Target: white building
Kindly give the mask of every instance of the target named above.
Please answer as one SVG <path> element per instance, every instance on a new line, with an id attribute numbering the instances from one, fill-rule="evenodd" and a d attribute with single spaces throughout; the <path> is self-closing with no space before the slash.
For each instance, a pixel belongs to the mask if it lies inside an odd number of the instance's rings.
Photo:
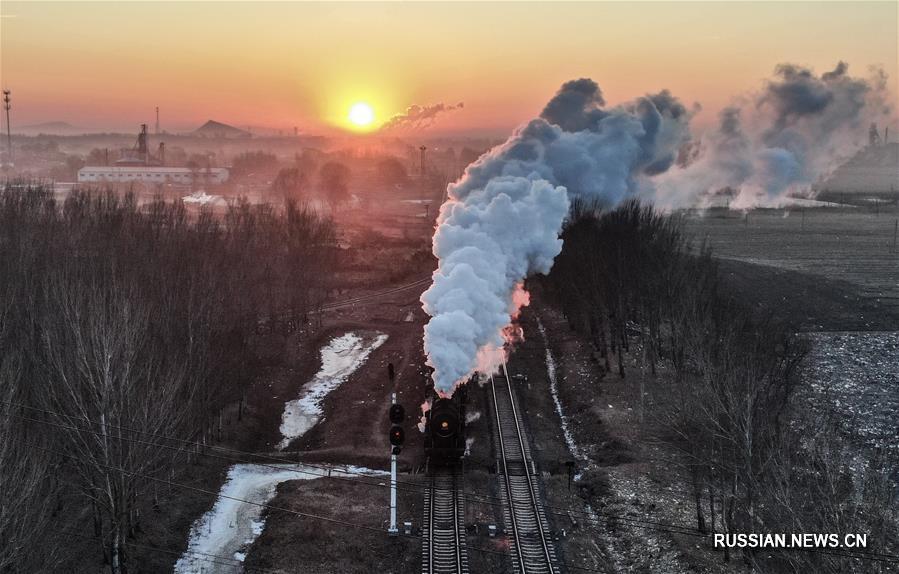
<path id="1" fill-rule="evenodd" d="M 167 184 L 176 184 L 189 185 L 193 183 L 196 176 L 196 183 L 220 184 L 228 181 L 229 171 L 225 168 L 208 168 L 192 169 L 184 167 L 165 167 L 143 166 L 124 167 L 116 166 L 90 166 L 79 169 L 76 180 L 80 183 L 92 183 L 96 182 L 109 183 L 137 182 Z"/>

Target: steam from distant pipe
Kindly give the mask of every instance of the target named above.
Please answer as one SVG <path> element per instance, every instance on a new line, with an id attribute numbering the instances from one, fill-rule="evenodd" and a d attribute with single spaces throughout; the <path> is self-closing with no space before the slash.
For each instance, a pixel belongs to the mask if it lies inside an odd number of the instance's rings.
<path id="1" fill-rule="evenodd" d="M 430 126 L 436 121 L 437 117 L 443 113 L 463 108 L 464 104 L 461 102 L 455 105 L 451 105 L 440 103 L 425 106 L 415 105 L 409 106 L 404 113 L 395 115 L 388 120 L 381 128 L 382 131 L 388 131 L 417 130 L 426 128 Z"/>

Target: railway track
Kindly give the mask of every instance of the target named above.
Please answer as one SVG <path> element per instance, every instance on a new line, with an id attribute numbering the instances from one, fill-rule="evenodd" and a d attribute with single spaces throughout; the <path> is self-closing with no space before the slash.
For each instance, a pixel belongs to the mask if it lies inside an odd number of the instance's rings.
<path id="1" fill-rule="evenodd" d="M 367 302 L 384 296 L 393 294 L 417 287 L 428 285 L 433 280 L 430 276 L 409 283 L 382 291 L 368 294 L 345 300 L 322 305 L 320 309 L 312 312 L 323 312 L 330 311 Z"/>
<path id="2" fill-rule="evenodd" d="M 528 444 L 524 437 L 520 418 L 506 368 L 504 363 L 499 373 L 490 378 L 496 425 L 495 439 L 498 458 L 498 472 L 502 485 L 506 531 L 509 537 L 513 571 L 519 574 L 556 574 L 560 572 L 549 532 L 549 525 L 543 509 Z"/>
<path id="3" fill-rule="evenodd" d="M 422 574 L 469 574 L 466 547 L 466 534 L 464 526 L 465 513 L 464 508 L 461 467 L 438 467 L 433 470 L 430 476 L 430 488 L 425 492 L 422 537 Z"/>

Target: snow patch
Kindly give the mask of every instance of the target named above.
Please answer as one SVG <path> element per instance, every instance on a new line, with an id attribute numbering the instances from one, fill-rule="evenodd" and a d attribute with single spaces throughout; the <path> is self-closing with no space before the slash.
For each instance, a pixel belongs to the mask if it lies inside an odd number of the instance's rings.
<path id="1" fill-rule="evenodd" d="M 200 190 L 182 198 L 183 203 L 193 203 L 201 205 L 205 205 L 209 204 L 214 205 L 223 205 L 227 202 L 219 195 L 211 195 L 202 190 Z"/>
<path id="2" fill-rule="evenodd" d="M 302 387 L 299 398 L 286 403 L 280 428 L 283 438 L 277 446 L 277 450 L 283 450 L 294 440 L 300 437 L 320 421 L 323 413 L 322 403 L 326 396 L 346 381 L 349 376 L 359 368 L 373 351 L 382 345 L 388 339 L 388 335 L 381 333 L 360 333 L 350 332 L 333 339 L 321 351 L 321 369 L 312 379 Z"/>
<path id="3" fill-rule="evenodd" d="M 555 406 L 555 409 L 560 419 L 564 438 L 567 446 L 572 455 L 577 459 L 585 463 L 586 467 L 591 466 L 591 461 L 587 455 L 576 442 L 571 431 L 568 419 L 564 412 L 559 396 L 555 362 L 550 349 L 546 332 L 541 320 L 537 318 L 538 329 L 543 339 L 546 357 L 545 360 L 548 378 L 549 378 L 551 395 Z M 574 477 L 575 480 L 580 480 L 582 473 L 578 472 Z"/>
<path id="4" fill-rule="evenodd" d="M 174 573 L 181 574 L 209 571 L 210 564 L 204 555 L 233 556 L 238 560 L 242 561 L 247 549 L 264 528 L 263 509 L 259 504 L 265 504 L 274 497 L 277 485 L 286 480 L 298 480 L 316 478 L 320 470 L 293 465 L 276 465 L 266 466 L 251 464 L 239 464 L 231 467 L 214 506 L 192 525 L 187 551 L 175 564 Z"/>
<path id="5" fill-rule="evenodd" d="M 899 434 L 896 423 L 896 414 L 899 408 L 899 332 L 818 332 L 806 334 L 811 346 L 803 374 L 804 380 L 812 392 L 808 398 L 812 409 L 821 408 L 822 401 L 843 415 L 840 420 L 843 430 L 858 446 L 899 452 Z"/>
<path id="6" fill-rule="evenodd" d="M 176 563 L 174 569 L 174 574 L 186 574 L 242 571 L 241 566 L 210 562 L 215 556 L 222 557 L 232 556 L 234 560 L 243 562 L 251 545 L 264 530 L 263 506 L 273 498 L 280 483 L 290 480 L 305 480 L 334 476 L 372 476 L 388 474 L 386 472 L 350 465 L 342 467 L 323 467 L 292 464 L 235 464 L 229 470 L 227 478 L 212 509 L 195 521 L 191 529 L 187 550 Z"/>

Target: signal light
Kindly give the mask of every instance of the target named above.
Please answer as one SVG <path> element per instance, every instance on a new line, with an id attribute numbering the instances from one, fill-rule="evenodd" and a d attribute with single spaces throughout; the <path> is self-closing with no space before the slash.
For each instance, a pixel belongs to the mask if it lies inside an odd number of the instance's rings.
<path id="1" fill-rule="evenodd" d="M 405 418 L 405 414 L 403 406 L 397 403 L 398 404 L 392 404 L 389 411 L 389 419 L 391 423 L 396 424 L 401 424 Z"/>
<path id="2" fill-rule="evenodd" d="M 401 426 L 393 425 L 390 430 L 389 435 L 391 445 L 399 447 L 403 444 L 405 436 L 404 430 Z"/>

